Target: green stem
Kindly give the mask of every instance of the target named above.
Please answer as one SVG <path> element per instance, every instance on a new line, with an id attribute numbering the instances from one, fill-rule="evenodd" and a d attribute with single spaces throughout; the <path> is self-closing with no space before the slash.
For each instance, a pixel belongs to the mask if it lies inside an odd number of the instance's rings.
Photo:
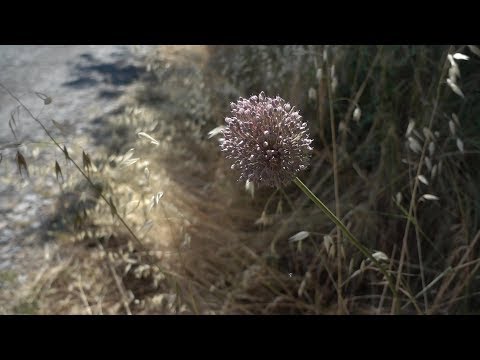
<path id="1" fill-rule="evenodd" d="M 330 219 L 333 222 L 342 230 L 346 237 L 350 240 L 352 244 L 356 247 L 368 258 L 376 265 L 385 277 L 391 290 L 393 294 L 394 298 L 398 298 L 398 294 L 395 287 L 392 277 L 390 275 L 384 267 L 371 253 L 364 245 L 359 242 L 355 237 L 346 227 L 336 215 L 319 199 L 310 190 L 298 177 L 295 177 L 294 182 Z"/>

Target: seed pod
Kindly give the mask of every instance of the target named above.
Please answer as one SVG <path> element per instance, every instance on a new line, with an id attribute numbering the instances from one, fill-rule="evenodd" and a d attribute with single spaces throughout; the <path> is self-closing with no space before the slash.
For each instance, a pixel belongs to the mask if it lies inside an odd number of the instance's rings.
<path id="1" fill-rule="evenodd" d="M 359 107 L 356 107 L 353 113 L 353 120 L 357 122 L 360 120 L 361 115 L 361 111 Z"/>
<path id="2" fill-rule="evenodd" d="M 19 172 L 22 177 L 23 177 L 22 170 L 23 168 L 26 174 L 28 178 L 29 176 L 28 167 L 26 161 L 24 157 L 20 152 L 21 151 L 17 151 L 16 157 L 16 161 Z"/>

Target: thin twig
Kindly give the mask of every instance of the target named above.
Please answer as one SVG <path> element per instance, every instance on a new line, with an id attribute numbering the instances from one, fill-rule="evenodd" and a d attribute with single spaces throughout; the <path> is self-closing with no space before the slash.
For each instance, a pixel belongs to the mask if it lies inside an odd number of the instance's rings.
<path id="1" fill-rule="evenodd" d="M 335 212 L 337 217 L 341 217 L 339 194 L 338 173 L 337 152 L 336 129 L 333 105 L 332 82 L 332 78 L 328 60 L 326 60 L 327 86 L 329 105 L 331 133 L 332 151 L 332 161 L 334 184 L 335 206 Z M 341 255 L 342 237 L 342 233 L 339 226 L 337 226 L 337 280 L 338 284 L 337 288 L 338 294 L 338 311 L 346 311 L 342 293 L 342 260 Z"/>
<path id="2" fill-rule="evenodd" d="M 105 257 L 107 260 L 107 264 L 112 275 L 114 279 L 116 286 L 121 298 L 122 302 L 123 305 L 127 314 L 128 315 L 132 315 L 132 313 L 130 309 L 127 295 L 124 287 L 122 281 L 117 274 L 109 256 L 110 254 L 105 249 L 101 243 L 97 240 L 99 246 L 102 251 L 105 252 Z"/>

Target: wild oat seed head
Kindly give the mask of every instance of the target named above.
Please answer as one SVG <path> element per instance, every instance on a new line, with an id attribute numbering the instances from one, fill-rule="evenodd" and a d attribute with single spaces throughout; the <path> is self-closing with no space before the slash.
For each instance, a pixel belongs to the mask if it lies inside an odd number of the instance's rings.
<path id="1" fill-rule="evenodd" d="M 257 96 L 252 96 L 248 99 L 241 98 L 235 103 L 231 103 L 232 112 L 231 117 L 225 118 L 226 124 L 220 144 L 221 150 L 226 153 L 226 157 L 233 161 L 231 168 L 241 171 L 239 181 L 249 181 L 259 185 L 265 185 L 274 187 L 286 184 L 294 178 L 298 172 L 306 169 L 309 165 L 311 153 L 313 149 L 310 145 L 313 140 L 309 138 L 307 123 L 302 121 L 302 116 L 288 103 L 280 97 L 270 98 L 262 92 Z"/>

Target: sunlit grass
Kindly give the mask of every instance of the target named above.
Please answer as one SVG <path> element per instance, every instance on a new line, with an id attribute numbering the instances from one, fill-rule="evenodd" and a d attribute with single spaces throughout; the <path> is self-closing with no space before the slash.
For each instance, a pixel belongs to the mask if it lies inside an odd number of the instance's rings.
<path id="1" fill-rule="evenodd" d="M 61 228 L 46 229 L 60 246 L 44 272 L 30 286 L 28 301 L 38 313 L 91 313 L 313 314 L 444 314 L 477 312 L 480 223 L 479 158 L 477 72 L 479 58 L 466 46 L 399 46 L 165 47 L 150 55 L 148 66 L 152 76 L 130 95 L 123 112 L 106 117 L 94 137 L 95 149 L 81 168 L 102 187 L 103 202 L 93 195 L 88 182 L 73 168 L 59 161 L 64 181 L 56 210 L 65 223 Z M 263 91 L 279 95 L 300 108 L 312 131 L 314 152 L 310 168 L 299 178 L 329 209 L 339 209 L 343 225 L 384 264 L 384 272 L 336 231 L 336 227 L 293 183 L 280 190 L 261 188 L 252 189 L 238 182 L 218 149 L 218 133 L 208 136 L 210 131 L 222 125 L 231 101 Z M 82 164 L 82 150 L 69 143 L 74 158 Z M 387 272 L 395 280 L 394 298 L 385 277 Z M 28 313 L 32 308 L 22 307 L 26 300 L 19 299 L 19 309 Z M 79 194 L 72 202 L 68 206 L 66 194 Z M 57 180 L 56 172 L 53 161 L 49 176 Z M 467 54 L 471 59 L 465 60 L 453 54 Z M 24 158 L 32 174 L 31 158 Z"/>

